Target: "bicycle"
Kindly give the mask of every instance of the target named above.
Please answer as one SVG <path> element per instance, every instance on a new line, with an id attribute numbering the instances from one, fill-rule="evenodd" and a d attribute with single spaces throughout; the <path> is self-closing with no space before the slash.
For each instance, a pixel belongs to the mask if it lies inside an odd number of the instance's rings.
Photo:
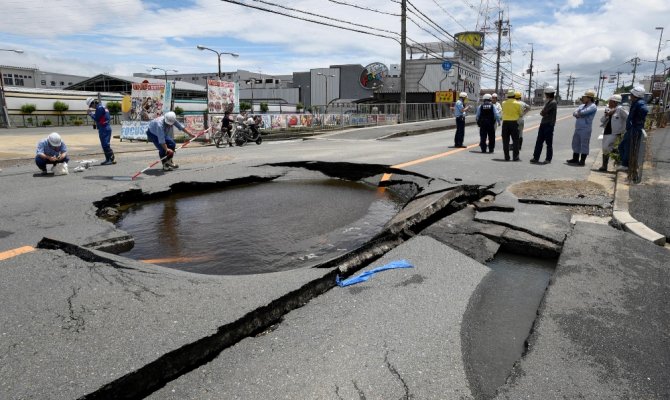
<path id="1" fill-rule="evenodd" d="M 233 147 L 233 138 L 235 134 L 236 129 L 234 124 L 232 124 L 230 132 L 224 129 L 217 132 L 212 138 L 217 148 L 222 148 L 226 143 L 229 147 Z"/>

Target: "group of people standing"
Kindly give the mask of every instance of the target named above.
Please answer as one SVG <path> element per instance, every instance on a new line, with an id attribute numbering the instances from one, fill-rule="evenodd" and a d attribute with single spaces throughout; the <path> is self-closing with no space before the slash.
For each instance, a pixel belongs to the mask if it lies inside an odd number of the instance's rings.
<path id="1" fill-rule="evenodd" d="M 519 154 L 523 140 L 524 118 L 530 107 L 521 100 L 521 93 L 510 88 L 506 94 L 506 100 L 500 104 L 496 94 L 485 94 L 482 98 L 483 102 L 476 108 L 476 120 L 480 130 L 480 146 L 482 153 L 494 153 L 496 128 L 502 121 L 502 133 L 503 149 L 505 161 L 520 161 Z M 608 105 L 601 120 L 601 125 L 604 129 L 603 134 L 603 161 L 599 171 L 607 171 L 607 165 L 615 144 L 617 137 L 623 136 L 618 148 L 621 159 L 621 167 L 627 168 L 631 152 L 637 149 L 648 110 L 644 101 L 644 89 L 636 86 L 631 92 L 631 105 L 629 113 L 621 106 L 622 96 L 615 94 L 609 98 Z M 572 139 L 573 156 L 565 162 L 571 165 L 584 166 L 589 152 L 593 121 L 597 112 L 596 95 L 595 91 L 588 89 L 581 97 L 582 104 L 572 113 L 575 120 L 575 128 Z M 540 112 L 541 118 L 531 164 L 550 164 L 553 157 L 553 137 L 557 114 L 557 102 L 555 98 L 555 89 L 549 86 L 544 89 L 545 102 Z M 470 107 L 465 105 L 466 93 L 461 93 L 460 98 L 454 107 L 457 127 L 454 147 L 465 148 L 463 144 L 465 116 Z M 544 161 L 539 161 L 543 149 L 546 144 L 546 153 Z"/>

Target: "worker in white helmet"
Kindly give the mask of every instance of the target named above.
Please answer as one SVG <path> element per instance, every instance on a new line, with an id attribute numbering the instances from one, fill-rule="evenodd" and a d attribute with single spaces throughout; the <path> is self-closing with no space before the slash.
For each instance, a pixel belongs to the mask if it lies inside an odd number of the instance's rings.
<path id="1" fill-rule="evenodd" d="M 146 133 L 148 140 L 152 142 L 159 151 L 159 157 L 162 161 L 164 171 L 171 171 L 179 166 L 172 161 L 176 147 L 176 143 L 173 139 L 173 127 L 175 127 L 191 136 L 195 136 L 178 121 L 175 113 L 171 111 L 162 116 L 158 117 L 150 122 Z"/>
<path id="2" fill-rule="evenodd" d="M 500 122 L 501 117 L 497 110 L 491 101 L 492 97 L 490 94 L 483 94 L 483 103 L 476 109 L 476 120 L 480 130 L 480 146 L 482 154 L 487 152 L 487 140 L 488 142 L 488 152 L 493 153 L 495 145 L 495 125 Z"/>
<path id="3" fill-rule="evenodd" d="M 628 112 L 621 106 L 622 96 L 615 94 L 609 98 L 607 107 L 601 120 L 602 126 L 604 126 L 602 146 L 603 156 L 603 163 L 599 170 L 603 172 L 607 171 L 608 160 L 613 149 L 614 143 L 616 139 L 625 133 L 626 124 L 626 120 L 628 116 Z"/>
<path id="4" fill-rule="evenodd" d="M 86 101 L 88 108 L 88 115 L 93 119 L 98 130 L 100 143 L 106 160 L 99 165 L 107 165 L 116 164 L 115 156 L 110 144 L 112 135 L 111 120 L 111 116 L 109 111 L 97 98 L 89 97 Z"/>
<path id="5" fill-rule="evenodd" d="M 454 141 L 454 148 L 462 148 L 467 147 L 463 145 L 464 138 L 465 122 L 465 118 L 471 106 L 465 104 L 467 97 L 467 93 L 461 92 L 459 95 L 459 100 L 455 103 L 454 110 L 454 116 L 456 120 L 456 131 Z"/>
<path id="6" fill-rule="evenodd" d="M 544 143 L 547 145 L 546 156 L 543 164 L 547 164 L 551 163 L 553 156 L 553 137 L 557 114 L 557 103 L 555 99 L 555 88 L 548 86 L 544 88 L 545 103 L 540 113 L 542 117 L 539 128 L 533 155 L 533 157 L 530 161 L 531 163 L 538 164 Z"/>
<path id="7" fill-rule="evenodd" d="M 69 160 L 67 148 L 65 143 L 57 132 L 52 132 L 48 137 L 38 142 L 35 159 L 35 163 L 41 171 L 43 175 L 47 175 L 47 165 L 50 164 L 54 166 L 60 163 L 67 163 Z"/>
<path id="8" fill-rule="evenodd" d="M 626 122 L 626 131 L 618 148 L 621 159 L 621 166 L 627 168 L 629 165 L 629 159 L 634 148 L 637 152 L 640 143 L 642 132 L 647 115 L 649 110 L 644 99 L 645 95 L 644 87 L 636 86 L 631 91 L 631 104 L 629 113 Z"/>
<path id="9" fill-rule="evenodd" d="M 574 165 L 584 166 L 587 157 L 589 153 L 590 141 L 592 130 L 593 121 L 598 108 L 595 103 L 596 94 L 594 90 L 588 88 L 581 98 L 582 104 L 572 114 L 576 118 L 575 125 L 575 130 L 573 134 L 572 142 L 573 158 L 565 161 L 566 163 Z"/>

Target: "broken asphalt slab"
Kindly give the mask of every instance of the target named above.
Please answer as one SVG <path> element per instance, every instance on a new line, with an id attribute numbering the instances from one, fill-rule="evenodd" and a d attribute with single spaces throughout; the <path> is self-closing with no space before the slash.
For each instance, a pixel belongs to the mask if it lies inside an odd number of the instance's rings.
<path id="1" fill-rule="evenodd" d="M 337 287 L 287 315 L 276 329 L 255 337 L 250 337 L 227 349 L 211 362 L 171 382 L 148 398 L 154 399 L 199 399 L 206 398 L 247 399 L 283 398 L 304 399 L 378 398 L 382 399 L 471 398 L 463 361 L 460 335 L 462 320 L 472 294 L 489 271 L 487 267 L 429 237 L 416 237 L 398 246 L 365 270 L 399 259 L 407 259 L 414 267 L 385 271 L 360 284 L 344 288 Z"/>
<path id="2" fill-rule="evenodd" d="M 630 399 L 666 399 L 670 397 L 668 332 L 670 332 L 670 278 L 670 254 L 664 249 L 628 233 L 603 225 L 578 222 L 566 241 L 557 268 L 542 305 L 526 354 L 516 365 L 513 374 L 496 399 L 547 398 Z"/>

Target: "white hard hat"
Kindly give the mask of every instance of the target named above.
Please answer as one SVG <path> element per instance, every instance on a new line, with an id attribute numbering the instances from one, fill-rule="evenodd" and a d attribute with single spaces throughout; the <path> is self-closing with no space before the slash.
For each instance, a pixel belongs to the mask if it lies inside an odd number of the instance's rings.
<path id="1" fill-rule="evenodd" d="M 94 97 L 89 97 L 86 99 L 86 103 L 88 107 L 90 107 L 92 103 L 96 100 Z"/>
<path id="2" fill-rule="evenodd" d="M 467 98 L 468 96 L 466 92 L 461 92 L 459 95 L 460 98 Z"/>
<path id="3" fill-rule="evenodd" d="M 490 100 L 492 99 L 492 95 L 490 94 L 484 94 L 483 96 L 483 100 Z"/>
<path id="4" fill-rule="evenodd" d="M 253 117 L 249 117 L 246 121 L 246 124 L 250 125 L 255 123 L 255 121 Z"/>
<path id="5" fill-rule="evenodd" d="M 62 140 L 60 135 L 56 132 L 52 132 L 48 137 L 48 141 L 51 146 L 56 147 L 60 147 L 62 143 Z"/>
<path id="6" fill-rule="evenodd" d="M 551 94 L 555 93 L 555 88 L 551 86 L 548 86 L 544 88 L 544 93 L 547 94 Z"/>
<path id="7" fill-rule="evenodd" d="M 164 119 L 165 123 L 169 125 L 173 125 L 177 120 L 176 115 L 174 112 L 170 111 L 171 112 L 168 112 L 164 115 Z"/>
<path id="8" fill-rule="evenodd" d="M 514 89 L 509 89 L 506 94 L 506 97 L 509 98 L 514 98 L 516 93 Z"/>
<path id="9" fill-rule="evenodd" d="M 498 94 L 497 93 L 493 93 L 491 96 L 493 97 L 491 98 L 497 98 L 498 96 Z"/>
<path id="10" fill-rule="evenodd" d="M 615 94 L 609 98 L 609 101 L 613 101 L 619 103 L 621 103 L 622 99 L 621 95 Z"/>
<path id="11" fill-rule="evenodd" d="M 644 88 L 641 86 L 635 86 L 630 92 L 632 96 L 634 96 L 638 98 L 644 98 L 645 92 Z"/>

